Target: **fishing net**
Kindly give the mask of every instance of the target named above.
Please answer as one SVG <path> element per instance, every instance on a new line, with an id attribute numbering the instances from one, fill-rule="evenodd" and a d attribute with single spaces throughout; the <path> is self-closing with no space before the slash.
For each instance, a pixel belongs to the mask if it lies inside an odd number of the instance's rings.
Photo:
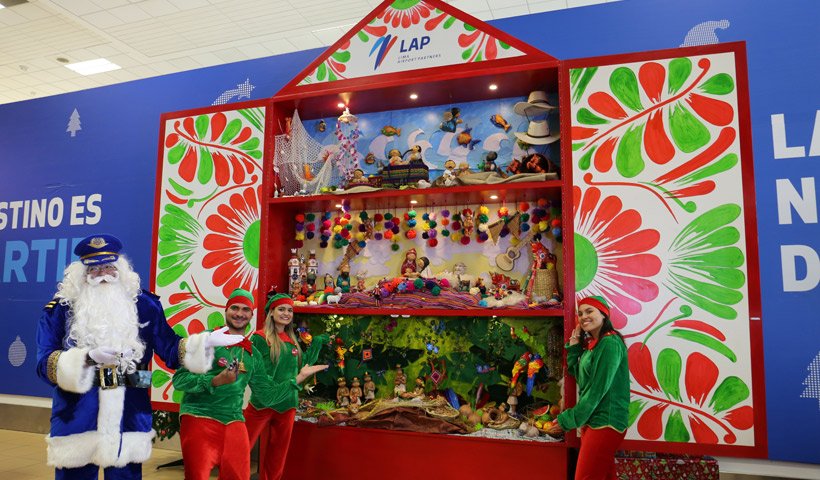
<path id="1" fill-rule="evenodd" d="M 289 133 L 275 136 L 276 153 L 274 157 L 274 172 L 278 180 L 277 194 L 281 196 L 287 196 L 299 194 L 306 195 L 318 195 L 322 187 L 339 185 L 343 183 L 341 174 L 338 168 L 334 168 L 334 162 L 328 160 L 336 156 L 338 149 L 337 145 L 324 146 L 309 135 L 300 119 L 298 111 L 295 111 L 291 121 L 291 128 Z"/>

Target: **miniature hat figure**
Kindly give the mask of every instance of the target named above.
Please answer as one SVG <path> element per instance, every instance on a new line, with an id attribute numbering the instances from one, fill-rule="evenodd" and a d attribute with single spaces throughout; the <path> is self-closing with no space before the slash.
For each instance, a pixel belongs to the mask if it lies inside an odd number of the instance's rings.
<path id="1" fill-rule="evenodd" d="M 533 91 L 529 94 L 527 102 L 519 102 L 515 104 L 513 108 L 515 113 L 521 115 L 537 115 L 545 113 L 556 108 L 547 101 L 547 94 L 543 91 Z"/>
<path id="2" fill-rule="evenodd" d="M 522 141 L 530 145 L 547 145 L 559 140 L 561 134 L 550 134 L 549 126 L 546 120 L 541 120 L 537 121 L 530 121 L 526 133 L 520 132 L 515 132 L 515 136 Z"/>
<path id="3" fill-rule="evenodd" d="M 108 234 L 97 234 L 85 238 L 79 242 L 74 249 L 74 253 L 84 265 L 94 265 L 110 263 L 117 261 L 122 245 L 121 241 L 112 235 Z"/>

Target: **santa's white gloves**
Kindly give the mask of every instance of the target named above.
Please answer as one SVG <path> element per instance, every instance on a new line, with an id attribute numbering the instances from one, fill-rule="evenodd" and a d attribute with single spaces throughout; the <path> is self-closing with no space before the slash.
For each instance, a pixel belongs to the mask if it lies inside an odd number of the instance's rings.
<path id="1" fill-rule="evenodd" d="M 114 348 L 102 346 L 103 347 L 97 347 L 90 350 L 87 355 L 97 364 L 104 365 L 115 365 L 119 363 L 119 357 L 118 353 Z"/>
<path id="2" fill-rule="evenodd" d="M 230 334 L 226 333 L 229 327 L 224 327 L 210 333 L 206 338 L 204 343 L 206 347 L 228 346 L 236 344 L 240 342 L 245 338 L 241 335 Z"/>

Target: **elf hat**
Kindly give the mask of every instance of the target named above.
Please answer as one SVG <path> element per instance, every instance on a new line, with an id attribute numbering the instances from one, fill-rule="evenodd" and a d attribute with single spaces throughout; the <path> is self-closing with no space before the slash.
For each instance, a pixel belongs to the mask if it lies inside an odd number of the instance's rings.
<path id="1" fill-rule="evenodd" d="M 268 313 L 271 309 L 275 308 L 280 305 L 284 304 L 288 304 L 292 306 L 294 303 L 292 298 L 286 294 L 280 293 L 272 296 L 267 302 L 265 308 L 265 312 Z"/>
<path id="2" fill-rule="evenodd" d="M 589 305 L 601 311 L 604 315 L 609 316 L 610 314 L 610 308 L 606 300 L 603 297 L 595 295 L 597 296 L 591 296 L 581 299 L 578 303 L 579 308 L 583 305 Z"/>
<path id="3" fill-rule="evenodd" d="M 233 290 L 230 295 L 226 304 L 226 309 L 230 308 L 233 304 L 239 304 L 247 306 L 253 309 L 255 303 L 253 295 L 248 291 L 240 288 L 236 288 L 238 289 Z"/>

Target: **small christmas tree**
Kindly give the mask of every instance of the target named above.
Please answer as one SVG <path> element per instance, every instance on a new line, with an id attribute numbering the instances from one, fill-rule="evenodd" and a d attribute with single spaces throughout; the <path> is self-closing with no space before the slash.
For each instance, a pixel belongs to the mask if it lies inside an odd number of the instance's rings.
<path id="1" fill-rule="evenodd" d="M 71 115 L 68 123 L 66 132 L 70 133 L 72 138 L 76 136 L 76 132 L 82 129 L 81 127 L 80 116 L 76 108 L 75 108 Z"/>
<path id="2" fill-rule="evenodd" d="M 810 373 L 803 382 L 806 387 L 801 396 L 801 398 L 814 398 L 818 400 L 818 408 L 820 411 L 820 353 L 817 355 L 807 368 Z"/>

